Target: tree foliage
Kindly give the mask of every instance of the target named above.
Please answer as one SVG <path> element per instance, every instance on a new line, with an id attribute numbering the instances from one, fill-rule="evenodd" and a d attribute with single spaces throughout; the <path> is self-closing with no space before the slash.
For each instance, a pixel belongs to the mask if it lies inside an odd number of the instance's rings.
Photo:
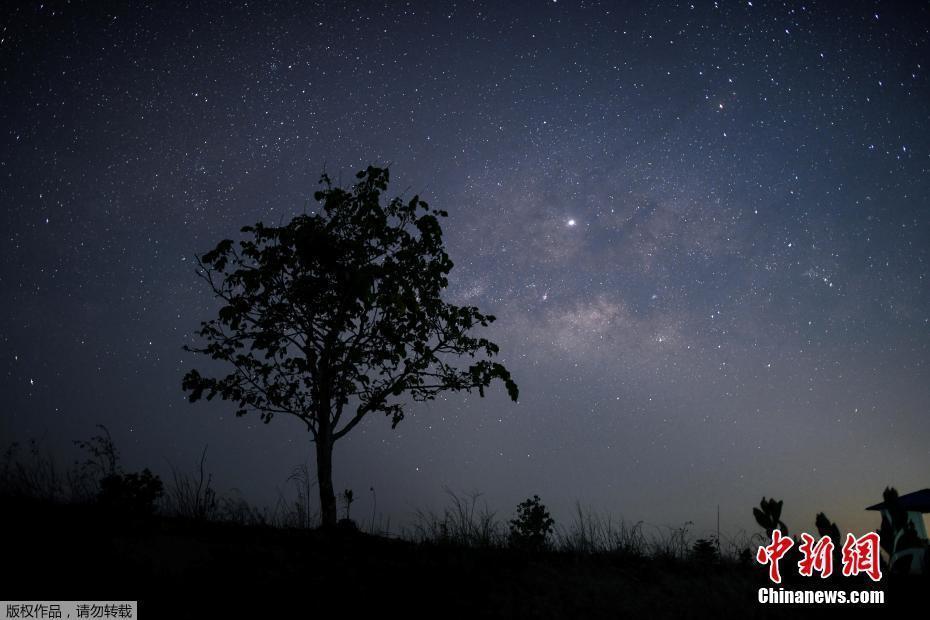
<path id="1" fill-rule="evenodd" d="M 492 359 L 500 350 L 493 341 L 470 334 L 473 329 L 487 326 L 496 319 L 473 306 L 457 306 L 441 298 L 453 265 L 444 248 L 440 219 L 448 215 L 415 196 L 406 201 L 396 197 L 382 206 L 381 197 L 389 182 L 389 170 L 369 166 L 350 189 L 337 188 L 324 173 L 314 198 L 321 203 L 320 211 L 295 217 L 286 225 L 275 227 L 259 223 L 241 229 L 250 237 L 237 243 L 227 238 L 198 259 L 199 272 L 222 303 L 216 318 L 203 322 L 198 333 L 204 344 L 185 348 L 231 365 L 230 373 L 213 378 L 191 369 L 181 384 L 191 402 L 217 397 L 237 403 L 237 416 L 256 411 L 266 423 L 278 414 L 291 414 L 304 422 L 319 447 L 328 448 L 370 413 L 384 414 L 395 427 L 404 417 L 406 399 L 427 402 L 446 390 L 483 393 L 495 378 L 501 380 L 514 401 L 519 391 L 506 367 Z M 471 362 L 462 368 L 455 363 L 463 356 Z"/>
<path id="2" fill-rule="evenodd" d="M 510 521 L 510 535 L 509 539 L 511 546 L 526 550 L 537 551 L 545 548 L 553 529 L 554 521 L 537 494 L 518 505 L 516 517 Z"/>

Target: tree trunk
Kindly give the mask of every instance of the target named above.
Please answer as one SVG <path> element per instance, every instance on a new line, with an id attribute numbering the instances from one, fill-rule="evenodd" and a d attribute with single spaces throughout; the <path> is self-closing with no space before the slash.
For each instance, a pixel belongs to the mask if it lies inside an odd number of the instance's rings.
<path id="1" fill-rule="evenodd" d="M 332 479 L 332 460 L 333 442 L 328 433 L 323 436 L 318 436 L 316 442 L 317 470 L 318 486 L 320 494 L 321 516 L 321 524 L 324 528 L 337 526 L 337 508 Z"/>

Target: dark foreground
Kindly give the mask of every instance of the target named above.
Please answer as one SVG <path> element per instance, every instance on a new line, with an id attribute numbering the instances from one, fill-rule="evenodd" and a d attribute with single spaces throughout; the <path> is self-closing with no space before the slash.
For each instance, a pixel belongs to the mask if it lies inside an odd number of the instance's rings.
<path id="1" fill-rule="evenodd" d="M 378 616 L 590 618 L 769 617 L 860 617 L 904 613 L 906 600 L 921 597 L 927 581 L 903 586 L 885 584 L 887 605 L 881 608 L 764 606 L 757 602 L 758 587 L 770 585 L 761 566 L 676 561 L 611 554 L 597 556 L 557 553 L 520 553 L 504 549 L 478 549 L 412 542 L 339 531 L 331 533 L 156 518 L 120 518 L 87 506 L 3 500 L 2 510 L 4 580 L 1 598 L 20 600 L 139 600 L 140 618 L 302 618 Z M 848 577 L 828 586 L 848 590 L 870 587 Z M 808 579 L 802 586 L 822 585 Z"/>

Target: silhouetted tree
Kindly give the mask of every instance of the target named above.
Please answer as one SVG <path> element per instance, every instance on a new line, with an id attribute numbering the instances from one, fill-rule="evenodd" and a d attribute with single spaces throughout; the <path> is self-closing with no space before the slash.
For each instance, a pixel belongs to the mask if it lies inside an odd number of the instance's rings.
<path id="1" fill-rule="evenodd" d="M 271 227 L 261 223 L 241 229 L 252 236 L 236 245 L 228 238 L 198 259 L 199 273 L 223 304 L 216 318 L 202 323 L 198 334 L 207 342 L 203 347 L 184 347 L 232 365 L 232 372 L 219 378 L 204 377 L 196 370 L 188 371 L 181 384 L 192 402 L 217 396 L 238 403 L 237 416 L 255 410 L 267 424 L 275 414 L 291 414 L 305 423 L 315 443 L 322 523 L 335 526 L 337 515 L 332 479 L 332 447 L 369 413 L 380 412 L 391 418 L 393 428 L 404 418 L 404 396 L 424 402 L 447 390 L 483 393 L 494 379 L 502 380 L 512 400 L 517 400 L 518 389 L 506 367 L 491 360 L 499 347 L 488 339 L 470 336 L 469 330 L 495 320 L 472 306 L 455 306 L 440 298 L 453 264 L 444 248 L 439 218 L 448 213 L 431 208 L 417 196 L 405 202 L 396 197 L 382 207 L 380 199 L 389 181 L 388 170 L 368 166 L 350 189 L 336 188 L 324 173 L 314 198 L 322 204 L 321 212 L 297 216 L 285 226 Z M 454 361 L 463 354 L 475 360 L 466 368 L 457 368 Z"/>
<path id="2" fill-rule="evenodd" d="M 552 532 L 554 523 L 545 505 L 541 501 L 538 494 L 518 504 L 516 517 L 510 521 L 510 532 L 509 541 L 512 547 L 525 550 L 536 551 L 544 549 Z"/>

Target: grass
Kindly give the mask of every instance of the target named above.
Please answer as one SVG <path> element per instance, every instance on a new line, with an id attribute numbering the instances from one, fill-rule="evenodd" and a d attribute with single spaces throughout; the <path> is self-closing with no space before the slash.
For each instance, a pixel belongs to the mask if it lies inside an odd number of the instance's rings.
<path id="1" fill-rule="evenodd" d="M 277 501 L 272 508 L 256 508 L 235 489 L 223 494 L 217 491 L 207 465 L 207 450 L 205 446 L 193 475 L 171 464 L 164 494 L 158 504 L 158 513 L 162 516 L 198 521 L 227 522 L 242 525 L 266 526 L 288 529 L 311 529 L 319 526 L 319 510 L 315 508 L 315 482 L 313 473 L 306 464 L 297 465 L 285 481 L 290 494 L 279 489 Z M 119 455 L 104 427 L 104 434 L 75 444 L 91 453 L 89 459 L 66 470 L 57 465 L 52 455 L 43 449 L 39 441 L 30 441 L 25 459 L 21 445 L 14 443 L 6 450 L 0 472 L 0 495 L 59 503 L 90 503 L 99 491 L 99 478 L 120 470 Z M 638 557 L 687 558 L 693 543 L 688 522 L 677 528 L 651 525 L 641 521 L 631 524 L 583 507 L 577 503 L 571 523 L 557 525 L 548 547 L 553 551 L 578 554 L 615 553 Z M 507 548 L 509 531 L 507 521 L 490 508 L 479 492 L 458 493 L 446 487 L 447 506 L 440 511 L 416 510 L 411 524 L 399 529 L 396 537 L 414 542 L 481 548 Z M 370 534 L 390 537 L 390 522 L 373 512 L 365 530 Z M 726 557 L 736 560 L 741 549 L 739 541 L 752 542 L 745 538 L 731 540 Z"/>
<path id="2" fill-rule="evenodd" d="M 168 487 L 164 509 L 167 513 L 192 519 L 201 520 L 215 519 L 219 516 L 217 512 L 218 504 L 216 492 L 212 485 L 212 474 L 206 472 L 205 466 L 207 447 L 202 452 L 197 475 L 186 474 L 171 465 L 171 483 Z"/>
<path id="3" fill-rule="evenodd" d="M 440 514 L 430 511 L 416 510 L 413 527 L 408 531 L 402 529 L 401 536 L 415 541 L 480 548 L 500 547 L 505 543 L 506 536 L 503 526 L 485 502 L 479 502 L 482 493 L 475 492 L 460 495 L 447 488 L 445 492 L 449 498 L 449 504 Z"/>
<path id="4" fill-rule="evenodd" d="M 16 558 L 14 576 L 4 587 L 13 598 L 140 600 L 145 617 L 198 618 L 249 612 L 259 617 L 298 610 L 305 615 L 321 615 L 314 601 L 320 597 L 351 615 L 366 613 L 428 613 L 445 617 L 627 617 L 648 615 L 652 618 L 715 615 L 775 617 L 788 610 L 792 617 L 825 610 L 765 608 L 755 602 L 757 588 L 768 585 L 764 568 L 755 565 L 745 552 L 759 541 L 745 533 L 697 543 L 689 523 L 671 527 L 624 521 L 577 504 L 569 522 L 557 525 L 543 550 L 532 551 L 508 546 L 509 523 L 488 505 L 479 492 L 460 494 L 446 488 L 447 506 L 439 511 L 417 511 L 411 524 L 392 536 L 373 510 L 365 532 L 317 530 L 313 474 L 305 465 L 294 468 L 274 507 L 257 509 L 236 492 L 215 491 L 205 449 L 192 475 L 173 467 L 156 510 L 149 515 L 112 513 L 94 499 L 101 476 L 121 470 L 117 453 L 107 435 L 96 441 L 78 443 L 90 453 L 88 461 L 62 469 L 38 441 L 8 449 L 0 469 L 0 499 L 9 540 L 6 557 Z M 831 587 L 858 587 L 859 582 L 847 581 Z M 810 581 L 794 587 L 817 587 Z"/>

